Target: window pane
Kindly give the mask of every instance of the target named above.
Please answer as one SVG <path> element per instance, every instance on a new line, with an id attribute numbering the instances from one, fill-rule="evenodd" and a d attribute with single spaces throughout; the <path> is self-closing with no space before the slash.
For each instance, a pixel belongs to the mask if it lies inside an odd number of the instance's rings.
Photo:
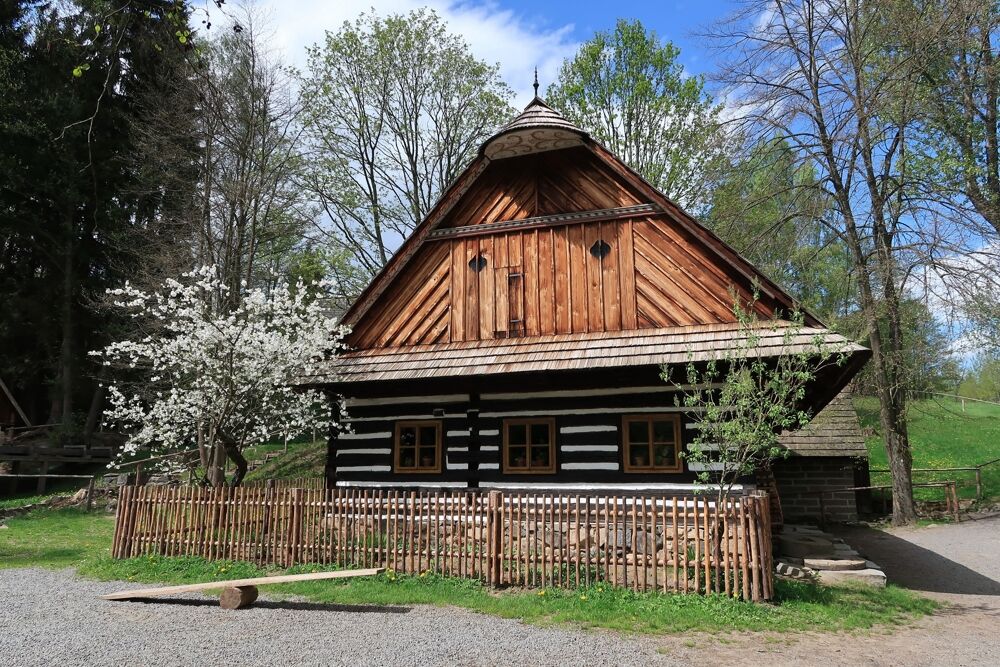
<path id="1" fill-rule="evenodd" d="M 648 445 L 644 444 L 637 445 L 631 442 L 629 450 L 629 462 L 631 466 L 638 467 L 646 467 L 650 465 L 648 458 Z"/>
<path id="2" fill-rule="evenodd" d="M 523 446 L 511 446 L 508 451 L 508 466 L 519 468 L 527 467 L 527 456 L 526 454 L 527 448 Z"/>
<path id="3" fill-rule="evenodd" d="M 543 447 L 532 447 L 531 462 L 532 467 L 549 467 L 549 449 L 547 445 Z"/>
<path id="4" fill-rule="evenodd" d="M 436 445 L 436 436 L 437 428 L 433 426 L 422 426 L 420 429 L 420 444 L 424 446 L 432 445 Z"/>
<path id="5" fill-rule="evenodd" d="M 512 424 L 508 426 L 508 441 L 510 445 L 523 445 L 527 444 L 527 427 L 523 424 Z"/>
<path id="6" fill-rule="evenodd" d="M 630 421 L 628 424 L 628 431 L 629 441 L 632 443 L 648 443 L 648 426 L 646 421 Z"/>
<path id="7" fill-rule="evenodd" d="M 674 442 L 674 423 L 671 421 L 653 421 L 653 438 L 655 442 Z"/>
<path id="8" fill-rule="evenodd" d="M 672 444 L 654 445 L 654 463 L 656 466 L 671 467 L 676 465 L 675 447 Z"/>
<path id="9" fill-rule="evenodd" d="M 531 424 L 531 444 L 549 444 L 549 424 Z"/>
<path id="10" fill-rule="evenodd" d="M 400 431 L 400 447 L 414 447 L 416 444 L 416 429 L 412 427 L 403 427 Z"/>
<path id="11" fill-rule="evenodd" d="M 436 458 L 436 447 L 420 447 L 420 467 L 435 467 L 437 463 Z"/>
<path id="12" fill-rule="evenodd" d="M 416 455 L 414 449 L 409 449 L 400 452 L 400 456 L 399 459 L 401 468 L 413 468 L 416 464 Z"/>

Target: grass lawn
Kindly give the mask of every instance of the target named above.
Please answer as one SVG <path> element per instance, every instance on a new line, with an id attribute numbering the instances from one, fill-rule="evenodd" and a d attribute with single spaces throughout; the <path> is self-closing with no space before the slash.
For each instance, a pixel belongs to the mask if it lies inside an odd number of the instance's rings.
<path id="1" fill-rule="evenodd" d="M 316 442 L 298 443 L 289 443 L 288 454 L 275 459 L 252 471 L 247 476 L 247 480 L 268 479 L 313 478 L 323 476 L 326 458 L 326 442 L 321 440 Z M 283 450 L 283 444 L 260 446 L 269 449 L 263 450 L 255 449 L 254 455 L 246 454 L 248 460 L 261 457 L 265 451 L 279 451 Z"/>
<path id="2" fill-rule="evenodd" d="M 432 576 L 407 576 L 388 573 L 377 577 L 337 581 L 308 582 L 266 587 L 266 595 L 298 595 L 313 601 L 344 604 L 451 605 L 538 624 L 571 623 L 585 627 L 654 634 L 688 631 L 743 631 L 862 630 L 881 625 L 905 624 L 936 609 L 937 603 L 899 588 L 873 589 L 861 587 L 827 588 L 800 582 L 777 582 L 778 600 L 767 605 L 734 601 L 722 597 L 631 592 L 602 585 L 571 591 L 553 589 L 492 591 L 474 581 Z M 114 525 L 110 515 L 72 510 L 42 510 L 8 521 L 8 529 L 0 531 L 0 568 L 33 566 L 57 568 L 75 567 L 82 576 L 105 580 L 122 580 L 149 583 L 185 583 L 259 576 L 266 572 L 253 564 L 188 558 L 146 557 L 114 561 L 108 553 Z M 327 569 L 299 565 L 288 573 Z"/>
<path id="3" fill-rule="evenodd" d="M 964 413 L 960 402 L 943 397 L 910 402 L 908 428 L 913 455 L 913 468 L 962 467 L 975 465 L 1000 457 L 1000 407 L 967 401 Z M 952 472 L 948 473 L 914 473 L 914 482 L 954 480 L 959 482 L 960 496 L 967 498 L 974 498 L 974 476 L 972 472 Z M 855 404 L 862 426 L 874 428 L 876 433 L 880 432 L 877 400 L 869 397 L 855 397 Z M 1000 497 L 1000 462 L 983 469 L 984 497 Z M 881 435 L 875 435 L 867 440 L 871 468 L 886 469 L 887 461 Z M 916 490 L 919 498 L 940 499 L 942 491 L 935 489 Z M 873 484 L 889 484 L 889 474 L 872 474 Z"/>

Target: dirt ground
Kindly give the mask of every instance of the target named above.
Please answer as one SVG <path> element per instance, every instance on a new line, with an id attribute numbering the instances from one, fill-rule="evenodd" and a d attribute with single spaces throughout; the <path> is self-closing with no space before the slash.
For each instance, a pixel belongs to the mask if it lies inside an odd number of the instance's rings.
<path id="1" fill-rule="evenodd" d="M 689 647 L 690 640 L 671 639 L 662 641 L 658 651 L 679 662 L 702 665 L 729 665 L 750 660 L 766 665 L 908 665 L 931 666 L 1000 665 L 1000 514 L 954 524 L 880 531 L 862 527 L 850 527 L 835 531 L 863 554 L 884 567 L 888 580 L 946 603 L 945 609 L 908 627 L 859 635 L 824 634 L 768 635 L 762 643 L 758 635 L 730 636 L 722 640 L 704 636 Z"/>

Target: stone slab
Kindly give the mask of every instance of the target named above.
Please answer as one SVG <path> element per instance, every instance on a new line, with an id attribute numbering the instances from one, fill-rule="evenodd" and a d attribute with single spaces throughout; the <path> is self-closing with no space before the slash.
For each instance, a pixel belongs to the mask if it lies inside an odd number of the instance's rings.
<path id="1" fill-rule="evenodd" d="M 854 571 L 866 569 L 866 564 L 864 560 L 854 559 L 832 558 L 833 559 L 811 558 L 806 557 L 803 562 L 805 566 L 815 570 L 834 571 Z"/>
<path id="2" fill-rule="evenodd" d="M 816 572 L 819 582 L 828 585 L 833 585 L 849 583 L 858 583 L 882 588 L 886 585 L 886 575 L 880 570 L 872 568 L 867 569 L 844 571 L 829 571 L 825 570 Z"/>

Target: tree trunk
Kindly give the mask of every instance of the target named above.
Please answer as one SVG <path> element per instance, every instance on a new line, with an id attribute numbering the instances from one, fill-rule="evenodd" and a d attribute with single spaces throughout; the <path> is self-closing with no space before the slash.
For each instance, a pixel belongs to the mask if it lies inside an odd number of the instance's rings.
<path id="1" fill-rule="evenodd" d="M 61 313 L 61 328 L 62 342 L 60 352 L 60 370 L 61 422 L 65 428 L 71 426 L 73 417 L 73 341 L 74 329 L 73 312 L 75 288 L 74 271 L 74 233 L 73 212 L 69 211 L 65 223 L 65 242 L 63 262 L 63 283 Z"/>
<path id="2" fill-rule="evenodd" d="M 233 476 L 229 482 L 229 486 L 234 487 L 240 486 L 247 472 L 248 464 L 240 449 L 239 445 L 235 439 L 226 432 L 220 429 L 218 437 L 224 447 L 224 451 L 230 460 L 234 462 L 236 469 Z"/>
<path id="3" fill-rule="evenodd" d="M 95 387 L 84 430 L 84 438 L 90 438 L 96 430 L 100 422 L 101 415 L 103 414 L 103 408 L 105 393 L 105 388 L 100 381 L 96 387 Z"/>

